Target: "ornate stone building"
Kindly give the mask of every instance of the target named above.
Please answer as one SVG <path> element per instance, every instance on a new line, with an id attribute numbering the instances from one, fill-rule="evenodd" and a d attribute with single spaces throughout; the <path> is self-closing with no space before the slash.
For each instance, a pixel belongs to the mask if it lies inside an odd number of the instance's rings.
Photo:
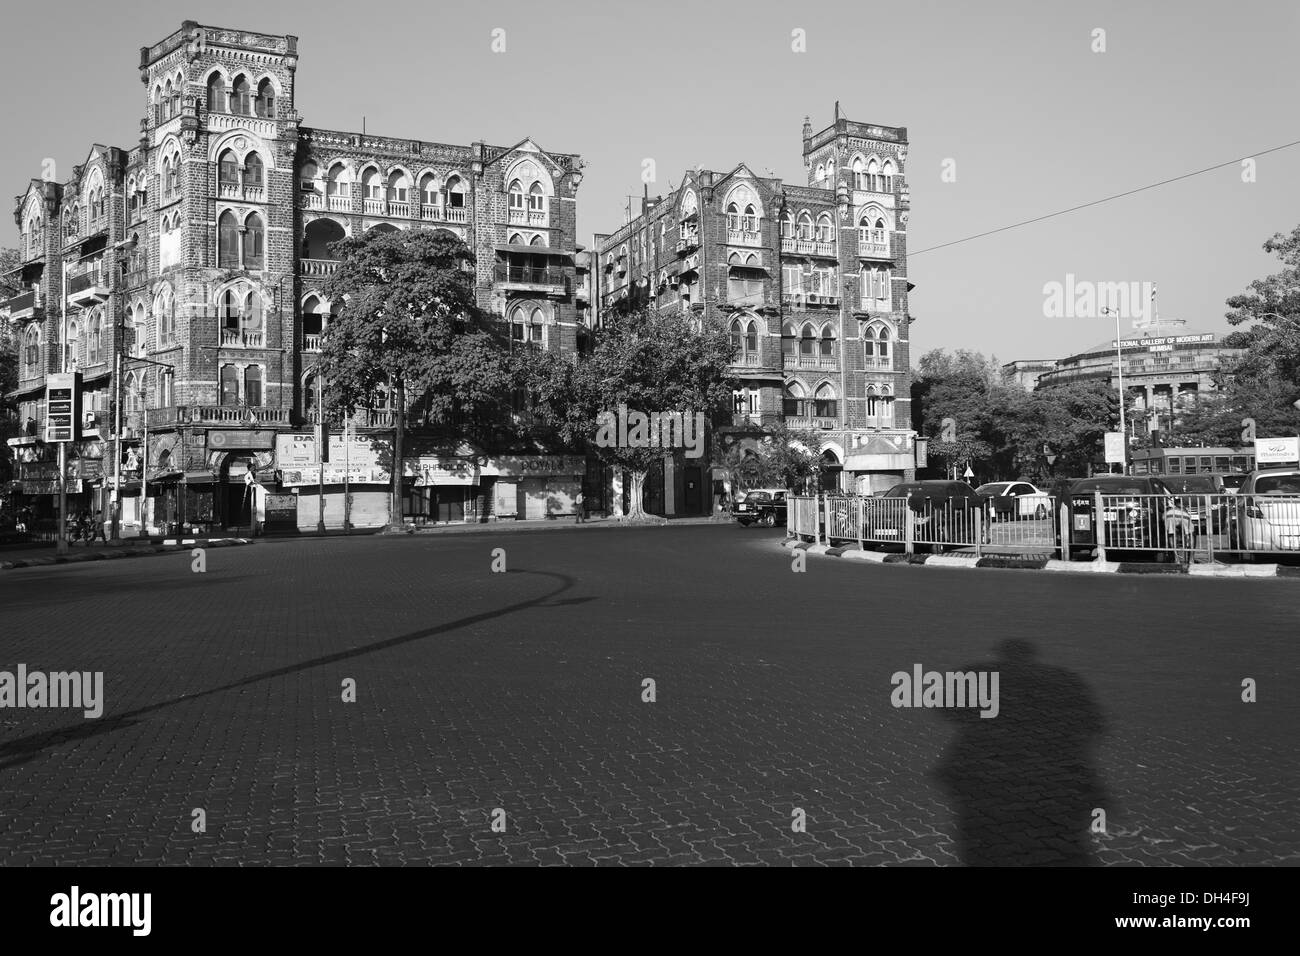
<path id="1" fill-rule="evenodd" d="M 761 427 L 778 421 L 818 433 L 826 487 L 871 492 L 914 476 L 914 433 L 910 426 L 910 367 L 906 228 L 911 204 L 906 180 L 907 130 L 859 123 L 837 115 L 834 122 L 816 134 L 805 120 L 802 139 L 807 184 L 789 184 L 741 164 L 727 171 L 691 170 L 669 196 L 643 201 L 640 214 L 609 235 L 597 236 L 602 308 L 632 296 L 666 310 L 685 310 L 726 323 L 737 349 L 732 372 L 740 382 L 730 417 L 717 422 L 712 436 L 714 455 L 733 443 L 751 444 L 761 438 Z M 649 506 L 670 514 L 702 513 L 721 490 L 719 476 L 708 476 L 699 465 L 668 457 L 662 476 L 651 474 Z M 708 497 L 692 493 L 692 486 L 708 488 Z"/>
<path id="2" fill-rule="evenodd" d="M 20 344 L 20 413 L 40 429 L 45 374 L 65 366 L 83 374 L 88 440 L 74 449 L 80 493 L 103 492 L 103 441 L 111 432 L 114 355 L 123 352 L 123 456 L 132 446 L 159 495 L 152 508 L 126 501 L 128 523 L 145 511 L 152 524 L 210 522 L 220 526 L 246 525 L 264 515 L 267 494 L 300 491 L 304 526 L 316 522 L 315 484 L 289 484 L 276 452 L 315 419 L 313 365 L 333 307 L 320 288 L 336 266 L 329 243 L 370 230 L 433 228 L 464 238 L 475 256 L 478 304 L 498 318 L 511 341 L 559 351 L 575 351 L 586 325 L 586 302 L 575 290 L 575 205 L 582 164 L 574 154 L 550 153 L 527 138 L 511 146 L 459 145 L 305 127 L 295 108 L 298 38 L 209 27 L 187 20 L 173 35 L 139 52 L 144 112 L 137 143 L 128 148 L 96 146 L 68 180 L 32 182 L 15 206 L 22 251 L 21 284 L 30 290 L 6 304 Z M 416 517 L 471 520 L 497 510 L 488 482 L 452 476 L 458 470 L 409 461 L 407 506 Z M 379 523 L 389 516 L 381 472 L 372 461 L 358 464 L 349 499 L 354 524 Z M 28 437 L 20 440 L 32 467 L 19 481 L 19 493 L 48 495 L 48 448 Z M 382 394 L 349 423 L 355 435 L 378 438 L 393 428 L 393 410 Z M 341 486 L 326 489 L 331 525 L 343 517 Z M 545 496 L 546 467 L 529 470 Z M 123 492 L 138 497 L 140 470 Z M 573 473 L 553 476 L 571 487 Z"/>

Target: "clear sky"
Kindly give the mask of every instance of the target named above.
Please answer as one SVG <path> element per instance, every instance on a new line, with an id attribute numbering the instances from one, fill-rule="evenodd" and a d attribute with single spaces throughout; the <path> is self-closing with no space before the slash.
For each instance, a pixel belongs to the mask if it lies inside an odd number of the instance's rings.
<path id="1" fill-rule="evenodd" d="M 918 250 L 1300 140 L 1296 51 L 1300 38 L 1300 5 L 1288 0 L 1209 0 L 830 2 L 682 0 L 654 3 L 495 0 L 489 3 L 399 2 L 72 2 L 8 4 L 0 37 L 0 88 L 4 89 L 0 180 L 13 197 L 51 156 L 62 179 L 95 142 L 131 147 L 146 106 L 137 50 L 172 33 L 183 20 L 299 36 L 297 107 L 308 125 L 372 133 L 458 143 L 484 139 L 505 146 L 530 135 L 545 148 L 582 154 L 588 165 L 579 196 L 579 241 L 622 225 L 627 194 L 640 194 L 642 160 L 654 158 L 662 191 L 694 165 L 725 169 L 739 162 L 803 183 L 800 129 L 806 113 L 817 130 L 829 124 L 836 99 L 850 119 L 909 128 L 910 247 Z M 1011 358 L 1052 358 L 1111 337 L 1108 320 L 1045 318 L 1043 285 L 1066 280 L 1158 282 L 1160 312 L 1212 332 L 1226 329 L 1224 300 L 1278 265 L 1259 248 L 1266 237 L 1300 223 L 1300 146 L 1258 158 L 1256 183 L 1244 183 L 1238 165 L 1013 231 L 918 255 L 911 262 L 914 355 L 933 347 L 964 347 Z M 491 52 L 493 29 L 505 29 L 506 52 Z M 806 30 L 806 53 L 791 50 L 794 29 Z M 16 245 L 17 230 L 6 217 L 0 242 Z M 1096 28 L 1105 29 L 1106 52 L 1092 52 Z M 940 176 L 949 159 L 955 161 L 955 183 Z"/>

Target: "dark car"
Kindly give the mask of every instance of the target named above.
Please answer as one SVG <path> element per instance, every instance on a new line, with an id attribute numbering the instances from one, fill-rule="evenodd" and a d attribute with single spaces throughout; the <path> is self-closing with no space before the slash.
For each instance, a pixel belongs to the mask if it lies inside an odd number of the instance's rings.
<path id="1" fill-rule="evenodd" d="M 906 539 L 906 511 L 913 513 L 914 540 L 941 553 L 947 547 L 973 546 L 976 523 L 974 513 L 987 511 L 986 499 L 964 481 L 924 480 L 896 485 L 879 498 L 867 499 L 864 515 L 863 536 L 877 542 L 898 541 L 901 545 Z"/>
<path id="2" fill-rule="evenodd" d="M 1153 553 L 1158 557 L 1167 557 L 1176 530 L 1186 524 L 1189 532 L 1192 521 L 1161 477 L 1108 475 L 1060 483 L 1052 489 L 1057 501 L 1067 508 L 1067 524 L 1069 536 L 1069 556 L 1092 551 L 1100 544 L 1116 549 L 1116 556 L 1130 557 L 1135 552 Z M 1102 495 L 1102 515 L 1096 515 L 1095 495 Z M 1060 524 L 1056 523 L 1054 536 L 1057 549 L 1061 546 Z M 1103 540 L 1098 542 L 1098 524 L 1106 528 Z"/>
<path id="3" fill-rule="evenodd" d="M 735 515 L 738 522 L 743 526 L 754 524 L 768 527 L 786 524 L 787 506 L 786 489 L 756 489 L 748 492 L 742 500 L 736 504 Z"/>

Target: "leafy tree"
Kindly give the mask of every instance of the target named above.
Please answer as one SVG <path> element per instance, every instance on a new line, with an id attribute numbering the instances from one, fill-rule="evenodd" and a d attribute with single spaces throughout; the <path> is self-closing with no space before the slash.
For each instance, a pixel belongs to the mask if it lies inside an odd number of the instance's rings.
<path id="1" fill-rule="evenodd" d="M 1246 349 L 1245 355 L 1228 371 L 1232 380 L 1250 385 L 1271 381 L 1279 381 L 1300 391 L 1300 225 L 1288 235 L 1277 233 L 1264 243 L 1263 250 L 1277 256 L 1286 266 L 1282 271 L 1251 283 L 1249 292 L 1229 298 L 1227 320 L 1234 326 L 1250 325 L 1225 337 L 1224 342 L 1228 347 Z"/>
<path id="2" fill-rule="evenodd" d="M 595 442 L 606 414 L 617 415 L 619 406 L 647 414 L 681 412 L 685 416 L 703 413 L 706 421 L 730 399 L 731 382 L 726 373 L 734 352 L 726 328 L 679 313 L 665 315 L 651 309 L 610 314 L 590 353 L 574 364 L 556 356 L 542 357 L 532 366 L 529 382 L 535 414 L 565 445 L 590 447 L 607 464 L 632 475 L 629 520 L 645 519 L 642 500 L 646 473 L 664 456 L 662 447 L 602 447 Z"/>
<path id="3" fill-rule="evenodd" d="M 333 244 L 341 263 L 325 285 L 324 295 L 342 305 L 324 331 L 318 368 L 326 380 L 326 406 L 347 413 L 370 405 L 378 389 L 391 388 L 397 418 L 393 468 L 394 522 L 400 524 L 400 490 L 402 450 L 409 396 L 416 398 L 424 421 L 435 426 L 458 427 L 470 432 L 502 418 L 507 398 L 501 386 L 510 376 L 510 361 L 475 302 L 472 254 L 462 241 L 446 232 L 416 231 L 372 232 Z"/>

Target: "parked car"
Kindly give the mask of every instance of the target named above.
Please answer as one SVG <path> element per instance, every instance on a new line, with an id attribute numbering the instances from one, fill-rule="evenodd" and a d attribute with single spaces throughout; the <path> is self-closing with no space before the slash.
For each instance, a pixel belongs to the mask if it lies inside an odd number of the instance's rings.
<path id="1" fill-rule="evenodd" d="M 736 504 L 735 511 L 736 518 L 740 525 L 745 526 L 756 524 L 769 527 L 786 524 L 787 505 L 785 489 L 754 489 L 747 492 L 742 500 Z"/>
<path id="2" fill-rule="evenodd" d="M 1213 534 L 1228 534 L 1233 514 L 1228 507 L 1222 476 L 1211 474 L 1190 476 L 1161 476 L 1163 481 L 1176 496 L 1202 533 Z"/>
<path id="3" fill-rule="evenodd" d="M 1226 494 L 1237 494 L 1248 476 L 1248 474 L 1238 472 L 1236 473 L 1227 473 L 1216 476 L 1220 479 Z"/>
<path id="4" fill-rule="evenodd" d="M 917 547 L 931 547 L 940 553 L 948 546 L 956 547 L 973 544 L 974 526 L 974 513 L 987 510 L 986 499 L 966 482 L 942 480 L 924 480 L 895 485 L 877 500 L 883 503 L 874 509 L 868 502 L 864 515 L 864 536 L 877 541 L 897 541 L 901 544 L 906 541 L 905 511 L 901 506 L 887 504 L 892 500 L 904 499 L 913 515 L 914 536 L 929 542 Z"/>
<path id="5" fill-rule="evenodd" d="M 1249 473 L 1234 503 L 1236 510 L 1236 546 L 1245 551 L 1300 551 L 1300 470 L 1283 468 L 1259 470 Z"/>
<path id="6" fill-rule="evenodd" d="M 1046 493 L 1029 482 L 1019 481 L 988 482 L 976 488 L 976 493 L 987 499 L 991 508 L 990 516 L 992 520 L 1014 520 L 1018 518 L 1046 518 L 1051 510 L 1049 501 Z"/>
<path id="7" fill-rule="evenodd" d="M 1180 506 L 1171 490 L 1161 477 L 1110 475 L 1057 483 L 1053 489 L 1057 501 L 1066 506 L 1069 538 L 1067 556 L 1093 551 L 1101 542 L 1126 557 L 1133 556 L 1133 552 L 1147 552 L 1159 558 L 1173 557 L 1168 550 L 1176 539 L 1175 533 L 1179 527 L 1192 525 L 1186 513 Z M 1095 515 L 1095 496 L 1098 492 L 1103 496 L 1103 515 Z M 1057 549 L 1061 547 L 1060 522 L 1054 524 L 1054 538 Z M 1100 542 L 1097 534 L 1099 523 L 1107 529 Z"/>

